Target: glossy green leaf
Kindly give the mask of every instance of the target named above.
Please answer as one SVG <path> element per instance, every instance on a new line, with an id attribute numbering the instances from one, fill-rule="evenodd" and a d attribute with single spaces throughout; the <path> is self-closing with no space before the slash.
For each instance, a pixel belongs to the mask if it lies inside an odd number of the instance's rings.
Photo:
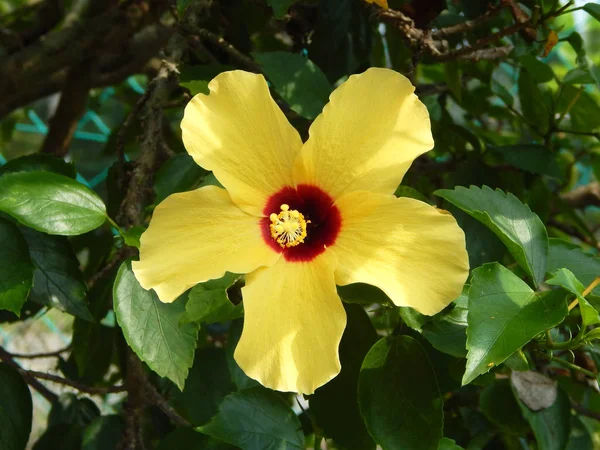
<path id="1" fill-rule="evenodd" d="M 584 327 L 591 325 L 600 323 L 600 316 L 598 312 L 582 295 L 585 289 L 585 287 L 575 276 L 570 270 L 563 268 L 558 270 L 552 278 L 547 280 L 546 283 L 552 285 L 561 286 L 577 297 L 582 317 L 582 323 Z"/>
<path id="2" fill-rule="evenodd" d="M 600 259 L 583 251 L 579 246 L 570 243 L 561 239 L 551 238 L 549 241 L 549 252 L 547 272 L 551 274 L 555 273 L 562 268 L 566 268 L 573 273 L 576 278 L 585 286 L 588 286 L 596 277 L 600 275 Z M 600 295 L 600 287 L 596 287 L 592 292 L 597 295 Z"/>
<path id="3" fill-rule="evenodd" d="M 466 342 L 467 317 L 468 309 L 463 307 L 455 306 L 449 312 L 444 311 L 434 316 L 433 320 L 423 325 L 422 330 L 422 334 L 429 342 L 433 347 L 442 352 L 456 357 L 463 358 L 467 357 Z"/>
<path id="4" fill-rule="evenodd" d="M 177 154 L 168 160 L 157 173 L 155 181 L 154 188 L 156 194 L 155 203 L 159 203 L 172 194 L 191 190 L 199 185 L 203 177 L 207 172 L 195 163 L 192 157 L 187 154 Z"/>
<path id="5" fill-rule="evenodd" d="M 459 103 L 461 102 L 462 96 L 461 73 L 457 62 L 450 62 L 445 64 L 444 65 L 446 83 L 450 91 Z"/>
<path id="6" fill-rule="evenodd" d="M 172 401 L 180 413 L 191 423 L 195 426 L 206 424 L 217 412 L 219 406 L 225 397 L 235 389 L 229 372 L 225 350 L 221 348 L 207 347 L 196 351 L 193 365 L 186 380 L 183 392 L 174 391 L 172 395 Z"/>
<path id="7" fill-rule="evenodd" d="M 519 61 L 522 65 L 529 73 L 530 75 L 536 83 L 544 83 L 550 81 L 554 79 L 554 73 L 549 65 L 541 61 L 534 56 L 530 55 L 524 55 L 519 58 Z"/>
<path id="8" fill-rule="evenodd" d="M 359 403 L 361 412 L 370 433 L 383 450 L 403 449 L 422 450 L 437 449 L 442 436 L 443 402 L 432 366 L 424 350 L 416 340 L 408 336 L 391 336 L 379 340 L 371 349 L 364 360 L 361 369 L 359 383 Z"/>
<path id="9" fill-rule="evenodd" d="M 240 447 L 243 450 L 274 449 L 293 449 L 304 450 L 305 446 L 304 437 L 298 417 L 276 392 L 267 391 L 262 388 L 254 388 L 237 393 L 233 393 L 226 397 L 221 404 L 218 414 L 206 425 L 202 426 L 198 430 L 208 435 Z"/>
<path id="10" fill-rule="evenodd" d="M 494 191 L 485 185 L 481 188 L 473 186 L 468 189 L 460 186 L 452 190 L 439 190 L 435 193 L 461 209 L 485 225 L 499 237 L 524 270 L 531 275 L 536 286 L 543 281 L 546 271 L 548 252 L 548 237 L 544 225 L 538 216 L 512 194 L 506 194 L 498 189 Z"/>
<path id="11" fill-rule="evenodd" d="M 29 254 L 27 244 L 17 226 L 7 220 L 0 218 L 0 309 L 11 311 L 19 317 L 21 309 L 27 298 L 33 283 L 33 279 L 34 267 Z"/>
<path id="12" fill-rule="evenodd" d="M 91 399 L 83 397 L 79 397 L 75 394 L 71 393 L 67 393 L 61 395 L 57 401 L 53 405 L 48 417 L 48 426 L 50 427 L 67 424 L 68 425 L 75 425 L 82 428 L 89 425 L 100 416 L 100 411 L 97 405 Z"/>
<path id="13" fill-rule="evenodd" d="M 431 204 L 431 201 L 428 199 L 421 193 L 415 189 L 409 186 L 400 185 L 393 194 L 397 197 L 406 197 L 416 199 L 421 201 L 427 203 Z"/>
<path id="14" fill-rule="evenodd" d="M 593 17 L 597 20 L 600 21 L 600 5 L 596 3 L 590 2 L 591 3 L 586 3 L 583 7 L 584 10 Z"/>
<path id="15" fill-rule="evenodd" d="M 154 291 L 143 290 L 131 269 L 131 262 L 127 261 L 121 265 L 115 281 L 113 293 L 114 308 L 117 320 L 123 331 L 124 336 L 128 344 L 145 363 L 159 375 L 171 379 L 182 391 L 190 368 L 193 362 L 198 328 L 195 324 L 187 324 L 180 327 L 179 323 L 185 309 L 185 302 L 182 297 L 170 304 L 162 303 Z"/>
<path id="16" fill-rule="evenodd" d="M 275 90 L 289 105 L 292 110 L 305 118 L 314 119 L 321 111 L 327 102 L 332 89 L 331 85 L 325 76 L 317 66 L 307 58 L 299 54 L 284 52 L 271 52 L 267 53 L 253 53 L 254 57 L 264 70 L 266 76 L 273 84 Z"/>
<path id="17" fill-rule="evenodd" d="M 142 226 L 133 226 L 125 231 L 123 235 L 123 239 L 126 245 L 131 247 L 140 248 L 140 242 L 141 236 L 146 229 Z"/>
<path id="18" fill-rule="evenodd" d="M 520 144 L 500 147 L 494 147 L 493 151 L 503 158 L 505 161 L 513 166 L 531 173 L 547 175 L 557 178 L 561 178 L 561 171 L 554 154 L 544 145 L 530 144 Z"/>
<path id="19" fill-rule="evenodd" d="M 528 285 L 506 268 L 497 263 L 489 263 L 473 271 L 471 285 L 469 292 L 469 305 L 467 335 L 467 363 L 462 382 L 467 385 L 478 376 L 499 365 L 539 333 L 555 326 L 562 321 L 568 312 L 564 295 L 558 291 L 535 293 Z"/>
<path id="20" fill-rule="evenodd" d="M 66 238 L 62 237 L 46 235 L 27 228 L 20 229 L 28 245 L 31 259 L 35 268 L 33 282 L 29 297 L 33 302 L 53 307 L 88 321 L 94 320 L 88 308 L 86 296 L 87 289 L 80 270 L 78 261 Z"/>
<path id="21" fill-rule="evenodd" d="M 83 431 L 82 444 L 82 450 L 117 450 L 119 442 L 122 438 L 123 431 L 125 427 L 125 423 L 122 417 L 117 415 L 99 416 L 87 426 Z"/>
<path id="22" fill-rule="evenodd" d="M 527 422 L 523 417 L 518 403 L 513 393 L 509 380 L 500 380 L 485 387 L 480 393 L 479 404 L 480 409 L 490 421 L 496 425 L 502 432 L 514 435 L 521 436 L 525 435 L 529 431 L 529 426 Z"/>
<path id="23" fill-rule="evenodd" d="M 567 446 L 566 446 L 565 450 L 594 450 L 595 448 L 593 439 L 589 431 L 585 425 L 580 418 L 576 416 L 571 416 L 571 430 Z"/>
<path id="24" fill-rule="evenodd" d="M 6 364 L 0 363 L 0 448 L 3 450 L 25 450 L 28 441 L 32 426 L 32 401 L 28 386 L 18 372 L 14 369 Z"/>
<path id="25" fill-rule="evenodd" d="M 65 161 L 64 159 L 41 153 L 34 153 L 32 154 L 23 156 L 11 160 L 0 168 L 0 175 L 18 172 L 38 172 L 40 171 L 51 172 L 71 178 L 76 179 L 76 171 L 74 165 Z"/>
<path id="26" fill-rule="evenodd" d="M 524 404 L 520 403 L 521 409 L 524 416 L 530 424 L 538 444 L 538 448 L 546 450 L 560 450 L 564 449 L 568 441 L 571 429 L 571 405 L 568 395 L 560 388 L 556 399 L 553 405 L 548 408 L 535 412 L 531 410 Z"/>
<path id="27" fill-rule="evenodd" d="M 37 230 L 51 234 L 66 235 L 76 235 L 85 233 L 102 225 L 106 219 L 106 210 L 104 204 L 98 195 L 85 186 L 70 178 L 49 172 L 22 172 L 3 175 L 0 179 L 0 210 L 10 215 L 23 224 Z"/>
<path id="28" fill-rule="evenodd" d="M 280 19 L 284 17 L 294 0 L 267 0 L 267 3 L 272 7 L 274 15 L 276 18 Z"/>
<path id="29" fill-rule="evenodd" d="M 377 340 L 377 334 L 373 327 L 367 314 L 361 306 L 354 304 L 346 304 L 347 324 L 340 346 L 339 351 L 342 368 L 340 373 L 332 380 L 317 390 L 309 399 L 310 409 L 314 417 L 315 422 L 324 432 L 326 436 L 331 438 L 341 447 L 348 450 L 367 450 L 375 448 L 375 444 L 367 430 L 359 410 L 357 394 L 359 377 L 362 363 L 370 348 Z"/>
<path id="30" fill-rule="evenodd" d="M 491 88 L 493 93 L 499 97 L 505 104 L 512 107 L 514 103 L 514 99 L 512 94 L 503 85 L 496 81 L 492 80 Z"/>
<path id="31" fill-rule="evenodd" d="M 50 426 L 33 446 L 33 450 L 56 450 L 57 442 L 60 442 L 60 450 L 81 450 L 82 440 L 82 432 L 81 427 L 75 425 L 61 424 L 62 425 Z"/>
<path id="32" fill-rule="evenodd" d="M 231 302 L 226 291 L 241 277 L 227 272 L 223 278 L 212 280 L 197 285 L 190 291 L 184 314 L 181 320 L 182 323 L 189 323 L 194 322 L 209 323 L 222 322 L 235 319 L 243 316 L 243 307 L 242 303 L 235 305 Z"/>

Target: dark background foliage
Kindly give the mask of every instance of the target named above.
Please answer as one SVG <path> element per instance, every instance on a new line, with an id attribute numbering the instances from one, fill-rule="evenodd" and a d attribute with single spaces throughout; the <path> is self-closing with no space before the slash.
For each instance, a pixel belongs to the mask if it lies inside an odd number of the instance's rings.
<path id="1" fill-rule="evenodd" d="M 43 449 L 273 449 L 277 448 L 402 449 L 600 449 L 600 393 L 598 387 L 599 287 L 600 115 L 600 6 L 594 3 L 541 0 L 390 0 L 388 11 L 360 0 L 41 0 L 37 1 L 1 0 L 0 11 L 0 450 Z M 185 104 L 218 73 L 236 68 L 264 74 L 280 107 L 304 137 L 334 88 L 351 75 L 372 67 L 389 67 L 409 77 L 430 113 L 436 148 L 416 161 L 395 195 L 413 197 L 451 211 L 465 232 L 472 272 L 462 295 L 434 318 L 393 306 L 380 290 L 362 284 L 339 288 L 349 320 L 340 348 L 342 373 L 307 398 L 268 390 L 245 376 L 232 358 L 243 324 L 242 278 L 231 274 L 195 287 L 169 306 L 138 285 L 129 266 L 155 205 L 173 193 L 217 183 L 213 175 L 195 165 L 182 146 L 179 127 Z"/>

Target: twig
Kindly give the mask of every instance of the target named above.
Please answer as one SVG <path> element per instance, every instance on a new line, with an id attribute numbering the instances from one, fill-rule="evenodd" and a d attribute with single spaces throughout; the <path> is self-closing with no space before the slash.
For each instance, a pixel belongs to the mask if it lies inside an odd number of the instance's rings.
<path id="1" fill-rule="evenodd" d="M 262 71 L 259 65 L 250 58 L 242 53 L 223 38 L 205 29 L 196 27 L 189 25 L 183 25 L 182 29 L 186 34 L 196 35 L 204 41 L 210 42 L 212 44 L 225 52 L 242 67 L 250 71 L 257 73 L 261 73 Z"/>
<path id="2" fill-rule="evenodd" d="M 147 379 L 145 379 L 145 383 L 146 393 L 148 395 L 148 399 L 155 405 L 176 425 L 190 427 L 191 425 L 188 421 L 179 415 L 168 403 L 165 399 Z"/>
<path id="3" fill-rule="evenodd" d="M 561 195 L 561 198 L 573 208 L 582 209 L 588 206 L 600 206 L 600 182 L 591 182 L 591 183 L 581 186 L 567 193 Z"/>
<path id="4" fill-rule="evenodd" d="M 94 387 L 85 385 L 62 377 L 43 372 L 21 369 L 21 374 L 31 377 L 44 380 L 71 387 L 79 391 L 92 395 L 105 395 L 111 393 L 117 393 L 126 391 L 125 386 Z"/>
<path id="5" fill-rule="evenodd" d="M 497 7 L 493 7 L 476 19 L 470 20 L 434 31 L 431 36 L 434 39 L 442 39 L 455 34 L 467 32 L 472 30 L 484 24 L 488 21 L 497 16 L 506 5 L 503 3 Z"/>
<path id="6" fill-rule="evenodd" d="M 58 350 L 50 352 L 35 353 L 27 354 L 15 353 L 4 350 L 6 354 L 10 355 L 11 358 L 24 359 L 36 359 L 58 357 L 63 353 L 67 352 L 71 350 L 71 345 L 70 345 Z"/>
<path id="7" fill-rule="evenodd" d="M 550 355 L 542 351 L 538 351 L 541 355 L 550 361 L 564 366 L 570 369 L 581 373 L 593 379 L 597 379 L 597 374 L 569 362 L 556 357 Z"/>
<path id="8" fill-rule="evenodd" d="M 124 246 L 116 252 L 110 260 L 97 272 L 88 280 L 87 285 L 90 290 L 98 281 L 106 276 L 114 269 L 123 261 L 131 257 L 135 254 L 135 249 L 128 246 Z"/>
<path id="9" fill-rule="evenodd" d="M 12 356 L 1 347 L 0 348 L 0 360 L 17 370 L 21 373 L 26 383 L 42 395 L 49 403 L 53 404 L 58 398 L 58 396 L 41 383 L 35 378 L 27 374 L 26 371 L 23 371 L 22 367 L 13 360 Z"/>
<path id="10" fill-rule="evenodd" d="M 80 65 L 71 69 L 65 81 L 65 85 L 63 88 L 61 98 L 55 113 L 49 122 L 49 131 L 43 143 L 41 153 L 48 153 L 60 157 L 64 157 L 67 153 L 70 144 L 78 125 L 79 120 L 83 115 L 85 111 L 90 85 L 91 66 L 88 60 Z"/>
<path id="11" fill-rule="evenodd" d="M 578 413 L 582 415 L 597 420 L 595 421 L 600 421 L 600 413 L 595 412 L 588 409 L 581 405 L 572 402 L 571 405 L 574 410 Z"/>

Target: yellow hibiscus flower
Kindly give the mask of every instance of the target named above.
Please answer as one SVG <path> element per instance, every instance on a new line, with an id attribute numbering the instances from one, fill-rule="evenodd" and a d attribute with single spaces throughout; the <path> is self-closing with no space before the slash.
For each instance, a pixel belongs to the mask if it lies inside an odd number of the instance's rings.
<path id="1" fill-rule="evenodd" d="M 147 230 L 141 238 L 140 261 L 132 263 L 135 274 L 144 289 L 154 289 L 163 302 L 171 302 L 195 284 L 222 277 L 226 271 L 248 275 L 242 290 L 245 314 L 243 332 L 235 352 L 236 361 L 248 376 L 275 390 L 309 394 L 340 373 L 338 348 L 347 319 L 335 286 L 361 282 L 381 288 L 397 306 L 410 306 L 429 316 L 438 312 L 459 295 L 469 271 L 464 235 L 452 216 L 415 199 L 394 197 L 394 191 L 414 159 L 434 147 L 427 108 L 418 100 L 408 79 L 392 70 L 374 68 L 348 78 L 330 97 L 330 101 L 312 125 L 305 144 L 273 100 L 263 76 L 238 70 L 222 73 L 209 83 L 210 95 L 196 95 L 186 108 L 182 124 L 184 146 L 198 164 L 211 171 L 227 190 L 212 186 L 170 196 L 157 207 Z"/>

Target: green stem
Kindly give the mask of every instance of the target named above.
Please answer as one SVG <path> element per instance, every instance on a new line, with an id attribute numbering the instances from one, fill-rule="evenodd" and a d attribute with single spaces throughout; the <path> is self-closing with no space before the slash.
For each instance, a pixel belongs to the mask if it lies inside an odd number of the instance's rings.
<path id="1" fill-rule="evenodd" d="M 560 364 L 572 370 L 574 370 L 584 374 L 589 377 L 595 379 L 597 378 L 597 374 L 569 362 L 553 356 L 547 354 L 543 352 L 539 352 L 550 361 Z"/>
<path id="2" fill-rule="evenodd" d="M 119 234 L 123 237 L 125 236 L 125 233 L 123 229 L 114 221 L 108 216 L 106 216 L 107 218 L 107 220 L 112 227 L 116 229 Z"/>

